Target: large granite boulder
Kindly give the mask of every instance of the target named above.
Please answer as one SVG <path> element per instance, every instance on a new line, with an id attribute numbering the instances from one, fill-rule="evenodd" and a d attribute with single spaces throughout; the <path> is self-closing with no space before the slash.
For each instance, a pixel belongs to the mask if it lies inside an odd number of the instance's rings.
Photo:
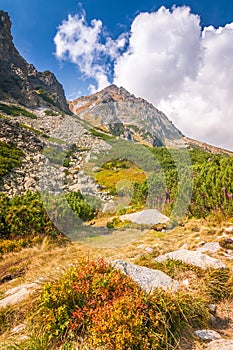
<path id="1" fill-rule="evenodd" d="M 169 290 L 173 292 L 177 291 L 179 284 L 178 282 L 174 280 L 164 273 L 162 271 L 151 269 L 122 261 L 120 260 L 116 260 L 112 262 L 115 269 L 121 270 L 124 273 L 129 276 L 144 290 L 149 293 L 154 291 L 156 288 L 160 288 L 164 290 Z"/>
<path id="2" fill-rule="evenodd" d="M 168 222 L 170 219 L 166 216 L 160 213 L 158 210 L 154 209 L 147 209 L 139 212 L 128 214 L 127 214 L 120 216 L 120 220 L 123 221 L 130 221 L 139 225 L 146 225 L 151 226 Z"/>

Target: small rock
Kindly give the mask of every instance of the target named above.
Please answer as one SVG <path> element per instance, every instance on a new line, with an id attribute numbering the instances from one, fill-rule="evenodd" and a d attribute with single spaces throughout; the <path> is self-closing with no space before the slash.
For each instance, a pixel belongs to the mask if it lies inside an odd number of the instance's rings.
<path id="1" fill-rule="evenodd" d="M 105 204 L 104 205 L 104 206 L 102 210 L 103 213 L 114 213 L 116 211 L 116 207 L 114 203 L 107 203 Z"/>
<path id="2" fill-rule="evenodd" d="M 208 252 L 206 251 L 214 253 L 220 250 L 221 248 L 220 244 L 217 242 L 207 242 L 209 243 L 205 243 L 204 245 L 197 249 L 197 251 L 202 252 Z"/>
<path id="3" fill-rule="evenodd" d="M 13 288 L 9 290 L 5 293 L 6 295 L 6 297 L 0 300 L 0 308 L 3 307 L 1 308 L 7 307 L 7 306 L 16 304 L 20 302 L 26 298 L 26 297 L 32 293 L 39 287 L 40 287 L 40 284 L 43 280 L 43 278 L 39 278 L 37 281 L 30 283 L 21 285 Z"/>
<path id="4" fill-rule="evenodd" d="M 216 327 L 218 322 L 218 318 L 214 315 L 212 313 L 209 318 L 209 323 L 214 327 Z"/>
<path id="5" fill-rule="evenodd" d="M 21 341 L 25 341 L 25 340 L 29 339 L 29 336 L 25 335 L 22 335 L 20 338 Z"/>
<path id="6" fill-rule="evenodd" d="M 190 244 L 186 243 L 182 245 L 180 249 L 185 249 L 189 247 L 189 245 Z"/>
<path id="7" fill-rule="evenodd" d="M 233 255 L 228 253 L 223 253 L 223 254 L 227 259 L 232 260 L 233 259 Z"/>
<path id="8" fill-rule="evenodd" d="M 187 287 L 189 284 L 189 279 L 187 278 L 183 280 L 182 281 L 181 283 L 185 286 Z"/>
<path id="9" fill-rule="evenodd" d="M 79 184 L 75 184 L 69 187 L 69 189 L 70 191 L 77 192 L 81 189 L 80 188 Z"/>
<path id="10" fill-rule="evenodd" d="M 163 262 L 169 259 L 174 260 L 181 261 L 185 263 L 205 269 L 209 268 L 210 267 L 217 269 L 222 268 L 226 268 L 225 264 L 220 261 L 220 260 L 216 259 L 197 251 L 192 251 L 185 249 L 180 249 L 160 256 L 155 259 L 155 260 L 159 262 Z"/>
<path id="11" fill-rule="evenodd" d="M 210 313 L 214 315 L 216 314 L 217 309 L 217 305 L 215 304 L 208 304 L 207 307 Z"/>
<path id="12" fill-rule="evenodd" d="M 153 252 L 153 248 L 151 247 L 146 247 L 145 250 L 146 252 L 151 253 Z"/>
<path id="13" fill-rule="evenodd" d="M 225 340 L 221 339 L 221 340 L 212 341 L 207 347 L 206 350 L 233 350 L 233 340 Z"/>
<path id="14" fill-rule="evenodd" d="M 226 227 L 224 231 L 228 233 L 233 231 L 233 226 L 229 226 L 227 229 Z"/>
<path id="15" fill-rule="evenodd" d="M 140 245 L 139 245 L 135 248 L 140 249 L 144 249 L 144 245 L 142 244 Z"/>
<path id="16" fill-rule="evenodd" d="M 27 178 L 29 179 L 26 179 L 25 184 L 26 185 L 24 185 L 26 190 L 28 190 L 33 186 L 34 182 L 35 181 L 31 178 Z"/>
<path id="17" fill-rule="evenodd" d="M 211 341 L 216 339 L 220 339 L 221 337 L 219 333 L 213 330 L 196 330 L 194 333 L 196 336 L 202 340 L 207 341 Z"/>
<path id="18" fill-rule="evenodd" d="M 227 249 L 233 249 L 233 239 L 232 237 L 228 237 L 223 239 L 220 241 L 220 246 Z"/>
<path id="19" fill-rule="evenodd" d="M 11 333 L 18 333 L 25 329 L 25 324 L 19 324 L 18 326 L 14 327 L 11 331 Z"/>

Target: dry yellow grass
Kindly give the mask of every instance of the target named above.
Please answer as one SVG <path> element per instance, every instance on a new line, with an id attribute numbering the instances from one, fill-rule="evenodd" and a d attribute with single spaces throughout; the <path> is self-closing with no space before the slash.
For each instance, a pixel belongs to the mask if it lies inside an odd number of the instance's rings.
<path id="1" fill-rule="evenodd" d="M 5 293 L 8 289 L 26 282 L 26 283 L 34 281 L 41 277 L 46 281 L 53 280 L 69 266 L 76 263 L 81 258 L 97 259 L 95 258 L 103 257 L 107 260 L 121 259 L 129 262 L 135 262 L 137 258 L 143 254 L 149 255 L 146 251 L 146 247 L 152 247 L 156 253 L 162 254 L 179 248 L 186 244 L 188 249 L 196 249 L 201 242 L 215 241 L 219 240 L 224 231 L 224 227 L 227 227 L 232 223 L 228 222 L 216 226 L 212 223 L 207 221 L 194 219 L 185 222 L 171 230 L 165 232 L 149 230 L 145 230 L 141 231 L 132 229 L 112 231 L 109 235 L 105 235 L 87 239 L 82 242 L 71 242 L 64 246 L 56 246 L 47 239 L 33 248 L 26 248 L 18 252 L 8 254 L 2 257 L 0 264 L 0 277 L 12 272 L 16 273 L 16 280 L 0 284 L 0 297 L 3 297 Z M 226 300 L 218 304 L 218 313 L 221 318 L 229 318 L 230 321 L 225 329 L 219 330 L 224 337 L 229 338 L 233 337 L 232 327 L 233 317 L 233 307 L 232 300 Z M 184 271 L 179 276 L 179 281 L 189 278 L 190 286 L 195 293 L 195 285 L 198 292 L 201 287 L 201 280 L 198 281 L 195 275 L 192 271 Z M 181 350 L 202 350 L 202 345 L 198 342 L 190 342 L 185 338 L 181 343 Z M 222 260 L 228 267 L 232 269 L 232 262 L 227 259 L 220 251 L 214 255 Z M 11 339 L 12 335 L 8 331 L 0 337 L 0 343 L 7 340 Z M 26 310 L 30 305 L 35 297 L 31 296 L 26 303 L 19 307 Z M 105 224 L 105 218 L 101 218 L 99 224 L 100 226 Z M 17 278 L 17 271 L 22 271 L 20 272 Z"/>

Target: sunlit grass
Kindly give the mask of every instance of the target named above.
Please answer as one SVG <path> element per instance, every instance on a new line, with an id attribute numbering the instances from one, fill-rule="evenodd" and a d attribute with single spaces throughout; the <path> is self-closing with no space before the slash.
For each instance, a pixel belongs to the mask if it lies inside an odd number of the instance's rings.
<path id="1" fill-rule="evenodd" d="M 128 183 L 136 183 L 134 182 L 142 183 L 146 178 L 145 172 L 132 162 L 128 161 L 114 161 L 112 162 L 106 163 L 96 175 L 95 181 L 100 184 L 105 190 L 112 191 L 114 194 L 117 190 L 118 184 L 121 183 L 124 185 L 124 179 Z"/>

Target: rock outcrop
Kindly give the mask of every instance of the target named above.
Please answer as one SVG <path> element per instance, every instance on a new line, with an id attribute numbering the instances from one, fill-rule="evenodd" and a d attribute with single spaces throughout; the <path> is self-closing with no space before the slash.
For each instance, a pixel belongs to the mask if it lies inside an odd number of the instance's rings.
<path id="1" fill-rule="evenodd" d="M 115 85 L 111 85 L 101 91 L 89 96 L 81 97 L 73 101 L 69 101 L 69 106 L 72 112 L 94 125 L 112 133 L 113 135 L 121 137 L 125 139 L 142 143 L 152 146 L 160 146 L 166 144 L 167 141 L 174 143 L 178 142 L 183 139 L 183 135 L 162 112 L 155 108 L 152 104 L 141 98 L 137 98 L 121 87 L 119 88 Z"/>
<path id="2" fill-rule="evenodd" d="M 8 14 L 4 11 L 0 11 L 0 100 L 10 101 L 19 103 L 29 107 L 50 106 L 55 106 L 64 111 L 67 112 L 69 111 L 62 85 L 57 80 L 54 74 L 49 71 L 39 72 L 36 69 L 32 64 L 28 64 L 21 56 L 14 45 L 11 33 L 11 22 Z"/>

